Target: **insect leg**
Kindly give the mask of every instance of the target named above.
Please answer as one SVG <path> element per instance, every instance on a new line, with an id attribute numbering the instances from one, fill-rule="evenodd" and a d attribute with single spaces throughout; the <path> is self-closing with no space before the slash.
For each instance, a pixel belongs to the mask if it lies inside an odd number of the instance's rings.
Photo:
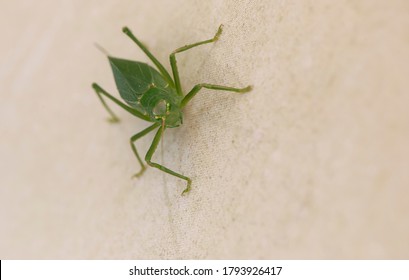
<path id="1" fill-rule="evenodd" d="M 174 83 L 169 73 L 165 68 L 152 53 L 148 50 L 144 44 L 135 37 L 128 27 L 123 27 L 122 31 L 134 42 L 140 47 L 140 48 L 149 58 L 155 65 L 168 82 L 170 84 L 174 87 Z"/>
<path id="2" fill-rule="evenodd" d="M 228 91 L 240 93 L 244 93 L 249 91 L 253 88 L 250 86 L 248 86 L 244 88 L 236 88 L 223 86 L 210 84 L 202 83 L 204 84 L 199 84 L 194 86 L 190 92 L 184 97 L 181 103 L 181 107 L 183 108 L 199 91 L 200 89 L 204 88 L 216 90 Z"/>
<path id="3" fill-rule="evenodd" d="M 177 66 L 176 57 L 175 58 L 176 53 L 179 53 L 190 49 L 197 46 L 210 43 L 217 41 L 222 32 L 223 25 L 220 25 L 215 35 L 212 39 L 210 39 L 192 44 L 187 45 L 183 47 L 177 49 L 171 53 L 170 58 L 170 62 L 175 83 L 176 90 L 179 95 L 183 96 L 183 95 L 180 82 L 179 74 Z"/>
<path id="4" fill-rule="evenodd" d="M 117 122 L 120 120 L 119 119 L 112 111 L 107 105 L 102 96 L 103 95 L 110 99 L 115 103 L 133 115 L 147 121 L 150 121 L 149 117 L 144 115 L 135 109 L 129 106 L 128 106 L 116 98 L 111 95 L 102 88 L 97 84 L 93 82 L 92 86 L 102 103 L 105 108 L 111 116 L 111 119 L 108 120 L 111 122 Z"/>
<path id="5" fill-rule="evenodd" d="M 135 155 L 141 166 L 141 170 L 132 177 L 138 177 L 141 175 L 142 175 L 146 168 L 141 159 L 138 153 L 134 142 L 138 139 L 144 136 L 160 125 L 159 123 L 155 123 L 142 131 L 134 135 L 130 138 L 130 141 L 131 147 Z"/>
<path id="6" fill-rule="evenodd" d="M 187 181 L 187 185 L 186 189 L 182 192 L 182 195 L 190 191 L 191 187 L 191 179 L 187 177 L 173 171 L 157 163 L 155 163 L 151 162 L 152 157 L 162 137 L 163 131 L 164 131 L 164 127 L 163 126 L 158 129 L 158 130 L 147 153 L 145 157 L 145 159 L 148 165 L 159 169 L 162 171 L 182 179 Z"/>

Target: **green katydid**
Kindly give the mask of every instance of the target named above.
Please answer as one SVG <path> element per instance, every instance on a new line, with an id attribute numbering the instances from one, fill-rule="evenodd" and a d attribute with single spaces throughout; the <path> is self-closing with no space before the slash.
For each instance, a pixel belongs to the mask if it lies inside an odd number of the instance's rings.
<path id="1" fill-rule="evenodd" d="M 217 41 L 222 31 L 222 26 L 221 24 L 214 38 L 188 45 L 177 49 L 170 54 L 170 62 L 173 78 L 164 67 L 153 55 L 133 34 L 127 27 L 123 27 L 123 32 L 133 41 L 139 46 L 157 68 L 157 70 L 145 63 L 117 58 L 107 55 L 113 72 L 117 88 L 122 98 L 127 104 L 122 102 L 110 94 L 97 84 L 93 82 L 92 86 L 97 94 L 103 105 L 110 115 L 110 122 L 118 122 L 119 119 L 108 106 L 102 96 L 106 97 L 133 115 L 137 117 L 153 124 L 130 138 L 130 142 L 132 150 L 141 166 L 141 170 L 133 177 L 138 177 L 143 174 L 146 168 L 135 146 L 135 141 L 152 131 L 158 128 L 155 136 L 145 158 L 147 164 L 186 181 L 187 185 L 182 194 L 188 193 L 191 188 L 192 180 L 188 177 L 171 170 L 164 166 L 157 163 L 152 162 L 151 159 L 159 143 L 166 128 L 179 127 L 182 123 L 182 110 L 195 95 L 203 88 L 241 93 L 247 92 L 251 90 L 251 85 L 244 88 L 237 88 L 205 83 L 196 84 L 185 96 L 182 90 L 176 60 L 176 54 L 190 49 L 197 46 L 210 43 Z"/>

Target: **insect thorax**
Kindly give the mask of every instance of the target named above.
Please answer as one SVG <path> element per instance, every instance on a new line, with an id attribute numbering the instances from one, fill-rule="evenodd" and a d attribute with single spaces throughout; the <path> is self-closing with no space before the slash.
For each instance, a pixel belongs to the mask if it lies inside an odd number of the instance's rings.
<path id="1" fill-rule="evenodd" d="M 162 122 L 162 119 L 165 119 L 166 127 L 176 127 L 182 124 L 182 113 L 180 108 L 180 104 L 182 99 L 176 92 L 173 88 L 158 88 L 153 85 L 143 94 L 138 96 L 138 101 L 131 105 L 143 114 L 148 115 L 152 122 Z"/>

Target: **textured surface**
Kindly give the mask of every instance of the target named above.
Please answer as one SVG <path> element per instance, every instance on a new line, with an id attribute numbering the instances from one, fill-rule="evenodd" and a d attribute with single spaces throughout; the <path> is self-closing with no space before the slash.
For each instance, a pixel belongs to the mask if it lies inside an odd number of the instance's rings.
<path id="1" fill-rule="evenodd" d="M 325 1 L 89 1 L 18 1 L 0 3 L 1 57 L 0 72 L 0 258 L 260 258 L 409 258 L 409 221 L 407 217 L 409 188 L 409 100 L 407 76 L 409 72 L 409 5 L 407 0 L 385 1 Z M 186 109 L 184 126 L 166 132 L 162 151 L 158 151 L 154 159 L 193 178 L 193 188 L 189 196 L 181 197 L 184 181 L 150 168 L 140 180 L 130 180 L 139 167 L 129 147 L 129 137 L 148 125 L 111 105 L 123 121 L 113 126 L 103 120 L 108 116 L 89 85 L 95 81 L 117 96 L 108 60 L 92 45 L 96 41 L 115 56 L 148 62 L 147 58 L 120 30 L 126 24 L 168 67 L 168 56 L 172 50 L 183 45 L 212 37 L 220 22 L 225 25 L 224 33 L 216 44 L 204 46 L 179 55 L 177 59 L 185 91 L 200 81 L 236 86 L 254 85 L 253 92 L 243 95 L 203 90 Z M 146 151 L 152 138 L 151 134 L 137 143 L 139 150 Z"/>

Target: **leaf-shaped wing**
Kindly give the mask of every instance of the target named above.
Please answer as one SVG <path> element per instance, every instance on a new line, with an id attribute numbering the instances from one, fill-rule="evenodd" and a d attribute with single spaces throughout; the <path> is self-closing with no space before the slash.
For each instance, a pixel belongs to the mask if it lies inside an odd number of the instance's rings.
<path id="1" fill-rule="evenodd" d="M 147 64 L 140 62 L 122 59 L 112 57 L 108 57 L 110 62 L 117 88 L 122 98 L 129 104 L 135 107 L 142 95 L 148 91 L 153 83 L 158 88 L 166 89 L 168 85 L 167 81 L 162 76 L 159 72 Z"/>

